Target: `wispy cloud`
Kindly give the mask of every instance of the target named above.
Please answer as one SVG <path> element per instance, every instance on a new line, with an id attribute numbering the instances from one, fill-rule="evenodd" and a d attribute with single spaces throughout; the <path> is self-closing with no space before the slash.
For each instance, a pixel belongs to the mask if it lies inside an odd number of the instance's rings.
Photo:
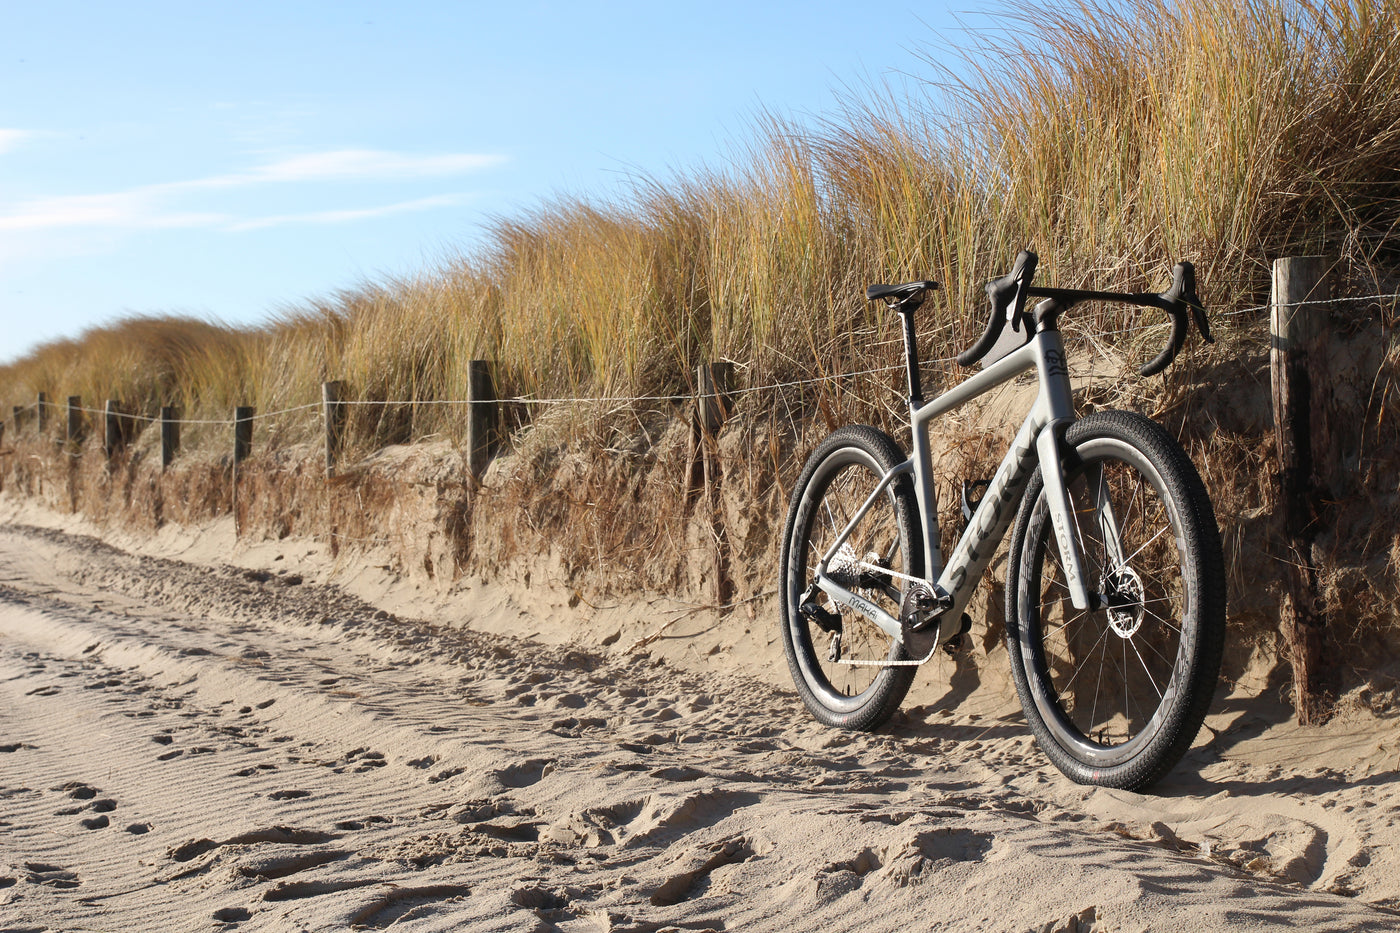
<path id="1" fill-rule="evenodd" d="M 332 224 L 356 221 L 394 214 L 426 210 L 463 204 L 471 198 L 463 194 L 451 194 L 424 198 L 371 208 L 326 211 L 272 216 L 235 222 L 227 225 L 228 230 L 238 232 L 291 224 Z"/>
<path id="2" fill-rule="evenodd" d="M 374 150 L 340 150 L 288 158 L 263 166 L 246 176 L 251 181 L 298 181 L 364 179 L 405 179 L 459 175 L 497 166 L 505 161 L 503 156 L 467 153 L 430 156 L 414 156 Z"/>
<path id="3" fill-rule="evenodd" d="M 121 227 L 135 229 L 210 226 L 228 222 L 229 215 L 219 213 L 182 211 L 163 208 L 148 191 L 136 190 L 122 193 L 70 196 L 34 199 L 22 203 L 10 211 L 0 214 L 0 230 L 17 231 L 80 227 Z"/>
<path id="4" fill-rule="evenodd" d="M 32 131 L 0 128 L 0 154 L 8 153 L 19 147 L 22 143 L 38 134 Z"/>
<path id="5" fill-rule="evenodd" d="M 301 155 L 270 162 L 245 171 L 138 187 L 114 193 L 34 198 L 0 209 L 0 230 L 13 231 L 89 227 L 141 229 L 199 227 L 250 230 L 292 223 L 343 223 L 411 210 L 424 210 L 460 203 L 465 195 L 442 195 L 366 209 L 349 209 L 248 219 L 226 212 L 187 210 L 178 206 L 182 197 L 195 193 L 239 189 L 259 185 L 359 181 L 407 181 L 455 176 L 483 170 L 504 163 L 503 156 L 465 153 L 423 156 L 374 150 L 351 149 Z M 0 130 L 0 152 L 4 152 L 9 133 L 21 138 L 25 132 Z"/>

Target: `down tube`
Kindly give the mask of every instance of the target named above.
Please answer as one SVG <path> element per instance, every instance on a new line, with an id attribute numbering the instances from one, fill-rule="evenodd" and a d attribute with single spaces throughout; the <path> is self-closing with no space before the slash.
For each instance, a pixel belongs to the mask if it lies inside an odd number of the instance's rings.
<path id="1" fill-rule="evenodd" d="M 941 617 L 939 638 L 940 642 L 959 630 L 964 609 L 1011 523 L 1030 477 L 1038 462 L 1037 436 L 1049 421 L 1048 415 L 1038 403 L 1018 432 L 975 513 L 949 559 L 938 585 L 953 598 L 952 606 Z"/>

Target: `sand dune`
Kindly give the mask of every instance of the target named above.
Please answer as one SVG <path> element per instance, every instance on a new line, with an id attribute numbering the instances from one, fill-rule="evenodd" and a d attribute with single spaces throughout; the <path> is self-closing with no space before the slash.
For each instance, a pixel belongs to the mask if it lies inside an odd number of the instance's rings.
<path id="1" fill-rule="evenodd" d="M 1038 753 L 1006 693 L 984 688 L 955 710 L 938 708 L 948 684 L 927 684 L 888 731 L 868 736 L 823 730 L 807 717 L 773 659 L 689 647 L 627 649 L 659 622 L 652 608 L 634 606 L 627 637 L 594 638 L 616 620 L 574 626 L 566 608 L 533 606 L 527 592 L 494 592 L 482 602 L 552 636 L 517 640 L 435 603 L 411 619 L 405 598 L 374 605 L 348 592 L 361 568 L 268 560 L 263 568 L 135 555 L 83 537 L 11 523 L 0 527 L 0 930 L 320 930 L 358 928 L 599 931 L 802 930 L 1391 930 L 1400 925 L 1396 848 L 1400 735 L 1393 716 L 1357 712 L 1322 729 L 1298 731 L 1275 703 L 1241 695 L 1221 698 L 1198 747 L 1152 797 L 1069 785 Z M 709 621 L 707 638 L 748 652 L 765 620 Z M 224 547 L 221 559 L 253 561 Z M 570 630 L 592 641 L 567 644 Z"/>

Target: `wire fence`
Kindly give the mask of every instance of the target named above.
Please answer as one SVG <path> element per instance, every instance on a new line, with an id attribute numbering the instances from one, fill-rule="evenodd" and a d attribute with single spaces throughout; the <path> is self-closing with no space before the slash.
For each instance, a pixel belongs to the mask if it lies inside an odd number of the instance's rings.
<path id="1" fill-rule="evenodd" d="M 663 395 L 544 397 L 519 396 L 507 398 L 465 399 L 345 399 L 307 403 L 265 412 L 254 412 L 242 418 L 193 418 L 156 416 L 123 411 L 118 416 L 129 421 L 199 426 L 232 426 L 242 421 L 263 421 L 316 409 L 324 416 L 328 405 L 352 407 L 421 406 L 463 407 L 479 405 L 548 406 L 594 404 L 625 405 L 675 403 L 695 396 L 681 393 Z M 903 363 L 846 373 L 838 373 L 801 379 L 728 389 L 724 394 L 730 398 L 904 371 Z M 106 409 L 67 404 L 45 399 L 13 407 L 13 415 L 24 415 L 44 407 L 60 412 L 72 411 L 104 417 L 111 413 Z M 1291 307 L 1364 302 L 1400 301 L 1400 292 L 1289 303 Z M 1170 323 L 1164 321 L 1156 324 L 1093 332 L 1085 335 L 1099 338 L 1162 329 Z M 1273 305 L 1264 304 L 1217 313 L 1215 318 L 1232 318 L 1268 311 Z M 921 361 L 923 366 L 943 366 L 957 361 L 955 355 Z M 871 344 L 875 346 L 893 345 L 902 341 L 892 340 Z"/>

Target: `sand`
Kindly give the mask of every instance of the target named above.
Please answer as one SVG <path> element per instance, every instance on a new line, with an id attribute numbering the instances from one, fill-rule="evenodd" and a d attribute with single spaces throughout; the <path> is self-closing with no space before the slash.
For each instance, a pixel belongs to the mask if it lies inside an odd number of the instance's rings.
<path id="1" fill-rule="evenodd" d="M 4 501 L 0 529 L 0 930 L 339 930 L 348 929 L 604 931 L 801 930 L 1388 930 L 1400 928 L 1399 726 L 1388 697 L 1371 695 L 1323 728 L 1298 729 L 1267 687 L 1223 689 L 1196 749 L 1150 796 L 1089 789 L 1067 782 L 1036 750 L 1007 686 L 987 677 L 966 697 L 957 664 L 926 671 L 895 723 L 873 736 L 818 727 L 794 697 L 764 602 L 721 616 L 660 603 L 592 607 L 544 581 L 525 589 L 461 582 L 450 592 L 427 592 L 376 567 L 373 556 L 332 559 L 312 542 L 235 543 L 228 525 L 98 541 L 79 520 Z"/>

